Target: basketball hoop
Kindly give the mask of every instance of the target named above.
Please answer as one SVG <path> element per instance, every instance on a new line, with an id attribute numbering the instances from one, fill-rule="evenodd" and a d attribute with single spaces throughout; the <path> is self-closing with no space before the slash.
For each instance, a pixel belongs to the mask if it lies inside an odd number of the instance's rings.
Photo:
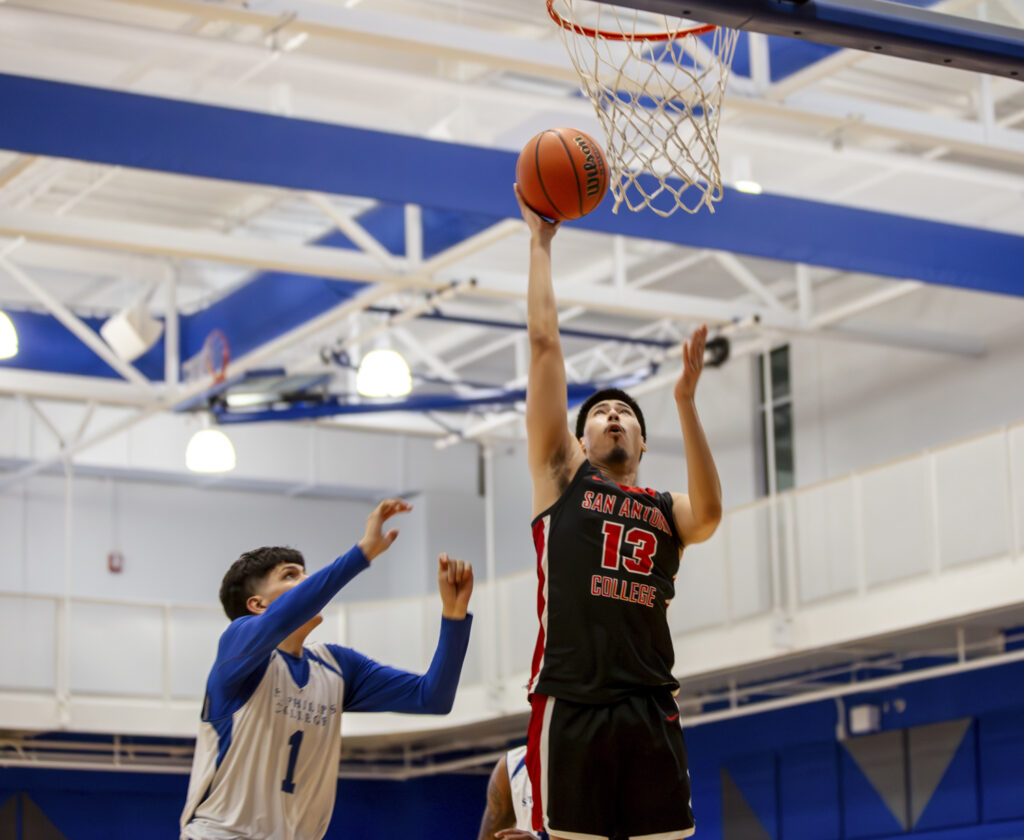
<path id="1" fill-rule="evenodd" d="M 611 170 L 611 183 L 616 213 L 623 202 L 632 212 L 647 208 L 665 218 L 679 209 L 694 214 L 704 205 L 711 211 L 723 196 L 717 144 L 720 111 L 738 34 L 736 30 L 660 16 L 663 25 L 659 31 L 640 31 L 641 13 L 590 0 L 547 0 L 548 13 L 559 26 L 560 35 L 606 134 L 606 153 Z"/>
<path id="2" fill-rule="evenodd" d="M 228 342 L 223 332 L 218 329 L 213 329 L 207 336 L 200 351 L 182 364 L 183 379 L 187 382 L 194 382 L 209 377 L 215 385 L 224 381 L 230 360 L 230 350 Z"/>

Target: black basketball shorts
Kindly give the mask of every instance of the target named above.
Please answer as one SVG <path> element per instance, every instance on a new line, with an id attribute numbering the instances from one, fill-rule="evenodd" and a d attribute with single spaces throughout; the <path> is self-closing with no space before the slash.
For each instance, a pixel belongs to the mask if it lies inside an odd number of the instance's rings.
<path id="1" fill-rule="evenodd" d="M 632 696 L 610 705 L 588 705 L 536 694 L 532 695 L 526 761 L 533 791 L 533 829 L 569 840 L 672 840 L 690 837 L 695 831 L 690 799 L 690 784 L 685 746 L 677 707 L 669 689 Z"/>

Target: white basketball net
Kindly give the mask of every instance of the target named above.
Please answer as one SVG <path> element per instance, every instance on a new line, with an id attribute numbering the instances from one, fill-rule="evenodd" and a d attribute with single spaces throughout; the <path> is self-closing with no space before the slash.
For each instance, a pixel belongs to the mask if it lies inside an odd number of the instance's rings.
<path id="1" fill-rule="evenodd" d="M 719 27 L 706 34 L 683 34 L 699 24 L 658 15 L 659 26 L 651 28 L 652 15 L 588 0 L 548 0 L 549 11 L 562 19 L 558 31 L 604 129 L 615 213 L 624 202 L 632 212 L 647 208 L 666 218 L 679 209 L 694 214 L 704 205 L 712 212 L 723 194 L 716 141 L 721 107 L 738 32 Z M 666 40 L 650 40 L 650 35 L 672 33 Z"/>

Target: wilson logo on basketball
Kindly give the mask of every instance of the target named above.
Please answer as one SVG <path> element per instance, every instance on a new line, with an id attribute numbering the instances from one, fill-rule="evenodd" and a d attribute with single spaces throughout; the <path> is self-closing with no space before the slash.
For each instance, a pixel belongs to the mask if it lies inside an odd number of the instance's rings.
<path id="1" fill-rule="evenodd" d="M 600 194 L 602 190 L 603 172 L 604 168 L 603 161 L 595 156 L 586 138 L 580 134 L 572 138 L 585 158 L 583 166 L 586 176 L 586 196 L 592 196 Z"/>

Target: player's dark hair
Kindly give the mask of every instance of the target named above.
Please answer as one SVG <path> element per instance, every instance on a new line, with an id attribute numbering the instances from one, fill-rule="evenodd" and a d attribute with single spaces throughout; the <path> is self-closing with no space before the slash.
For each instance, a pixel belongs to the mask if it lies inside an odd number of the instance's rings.
<path id="1" fill-rule="evenodd" d="M 605 400 L 618 400 L 628 405 L 636 416 L 640 425 L 642 437 L 646 441 L 646 428 L 644 416 L 639 406 L 634 399 L 622 390 L 614 388 L 606 388 L 593 393 L 581 406 L 576 419 L 576 438 L 578 439 L 582 437 L 589 412 L 594 405 Z"/>
<path id="2" fill-rule="evenodd" d="M 284 563 L 297 564 L 305 568 L 305 562 L 302 554 L 295 549 L 284 547 L 262 547 L 243 554 L 233 563 L 224 576 L 219 593 L 220 600 L 226 614 L 231 621 L 250 614 L 246 601 L 253 595 L 258 584 L 276 567 Z"/>

